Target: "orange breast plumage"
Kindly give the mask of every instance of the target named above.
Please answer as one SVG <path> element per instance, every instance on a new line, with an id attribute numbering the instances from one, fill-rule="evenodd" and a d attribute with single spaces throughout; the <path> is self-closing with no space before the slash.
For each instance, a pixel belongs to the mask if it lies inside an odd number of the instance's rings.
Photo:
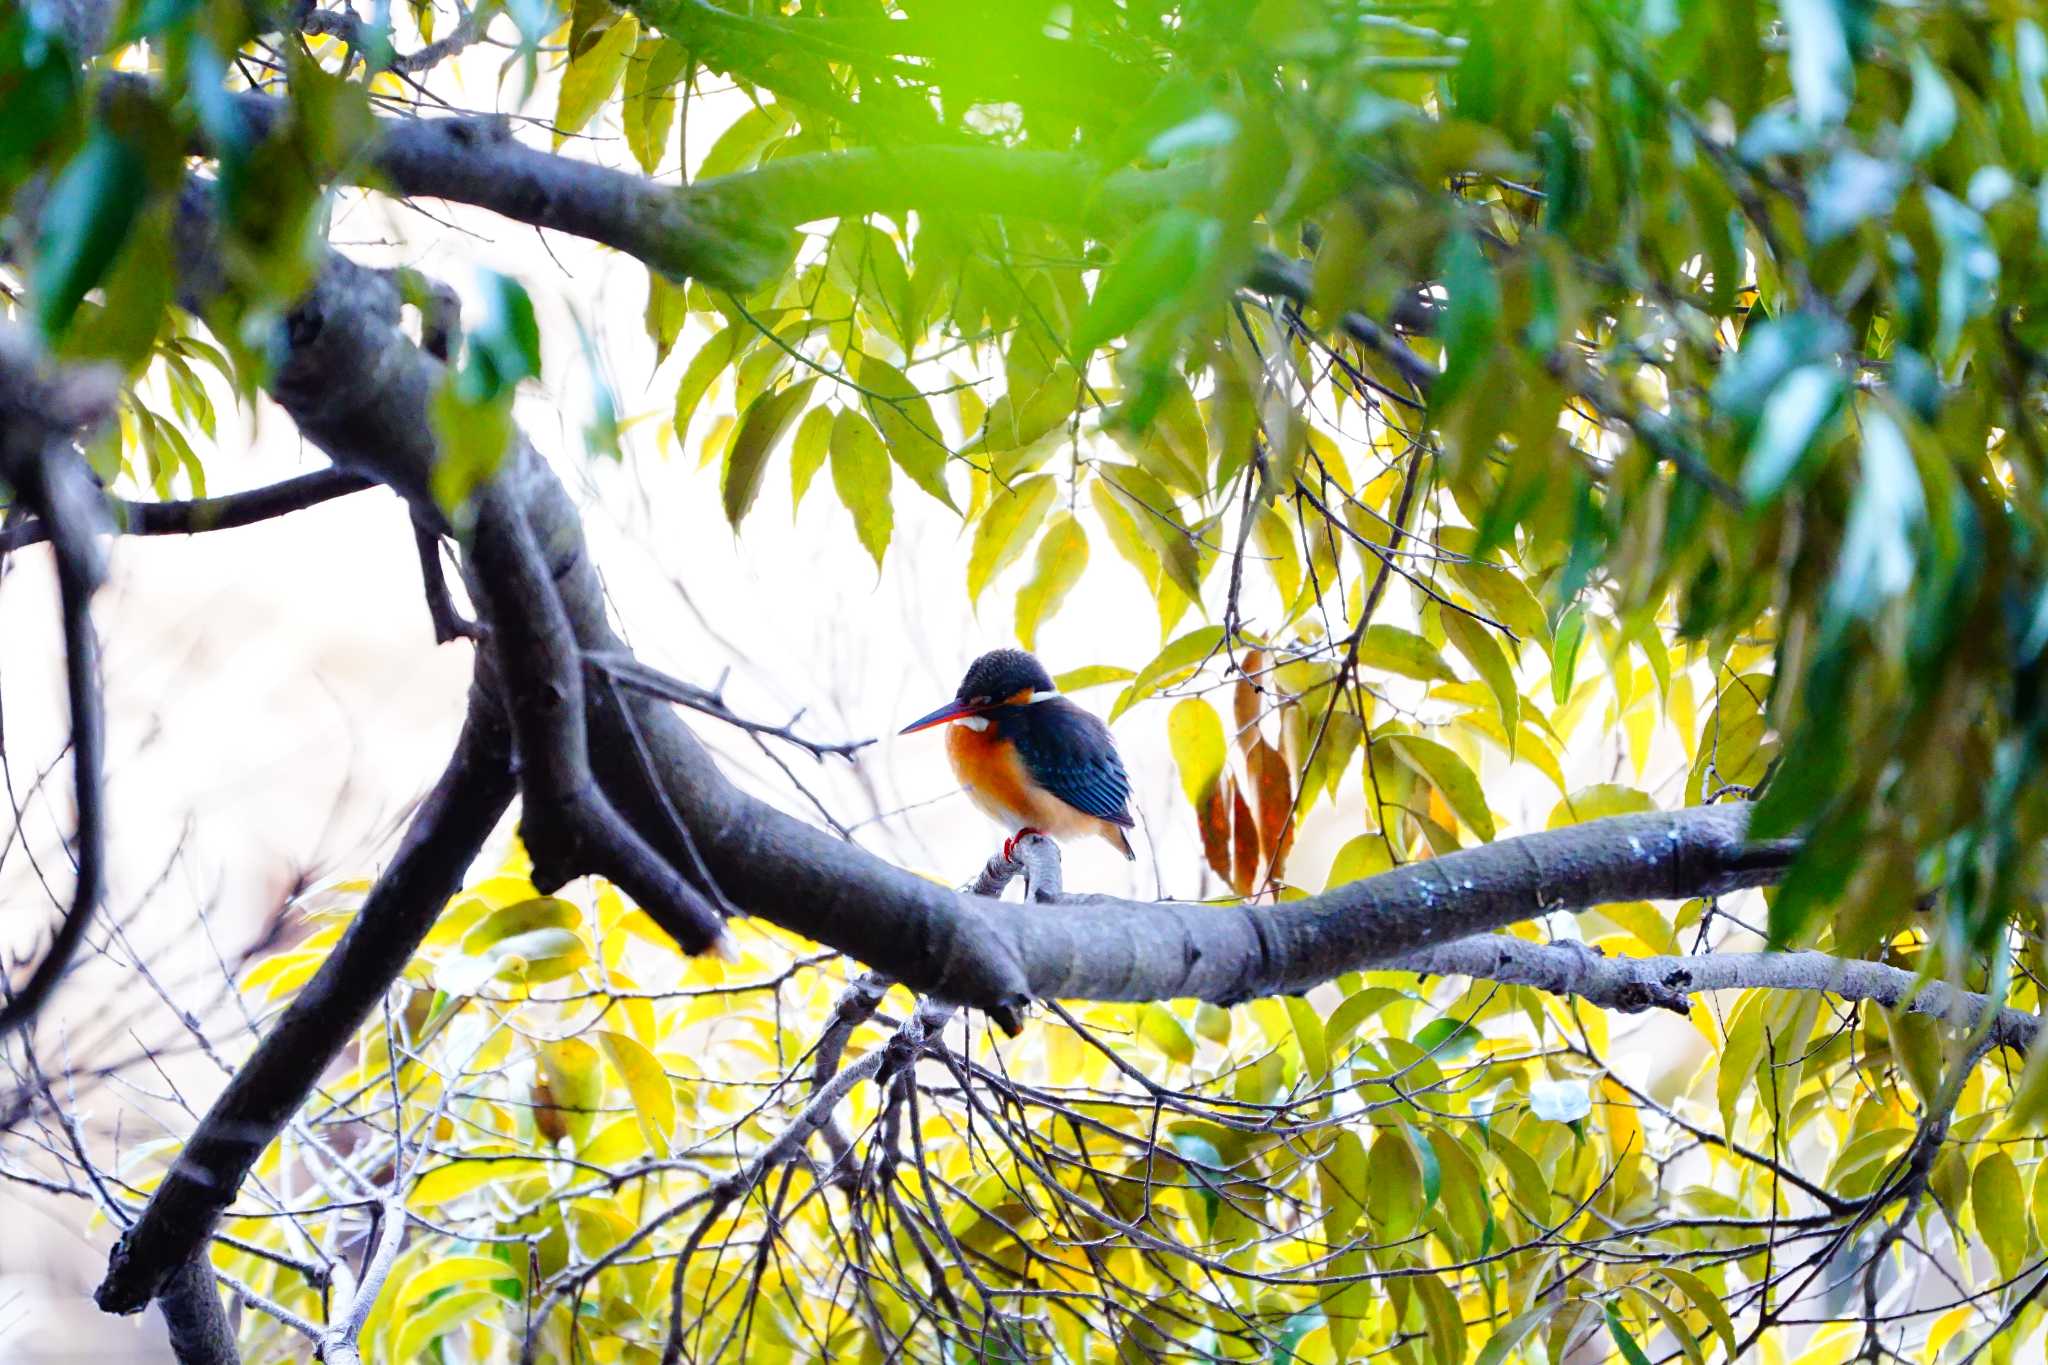
<path id="1" fill-rule="evenodd" d="M 1128 841 L 1119 825 L 1075 808 L 1034 781 L 1015 743 L 1006 738 L 994 724 L 980 730 L 962 722 L 948 726 L 947 750 L 952 769 L 976 807 L 1012 832 L 1030 827 L 1059 839 L 1099 835 L 1130 855 Z"/>

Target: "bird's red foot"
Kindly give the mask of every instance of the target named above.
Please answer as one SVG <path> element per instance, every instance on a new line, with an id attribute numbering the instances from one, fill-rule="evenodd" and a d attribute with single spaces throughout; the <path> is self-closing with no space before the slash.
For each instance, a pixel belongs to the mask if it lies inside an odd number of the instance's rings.
<path id="1" fill-rule="evenodd" d="M 1043 835 L 1043 831 L 1028 827 L 1018 831 L 1016 835 L 1006 840 L 1003 849 L 1003 856 L 1006 861 L 1016 861 L 1015 854 L 1015 846 L 1018 841 L 1029 835 Z"/>

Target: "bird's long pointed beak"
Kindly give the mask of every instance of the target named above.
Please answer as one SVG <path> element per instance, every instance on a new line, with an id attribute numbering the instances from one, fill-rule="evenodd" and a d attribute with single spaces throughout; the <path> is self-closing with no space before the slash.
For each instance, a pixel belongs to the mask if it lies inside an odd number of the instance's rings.
<path id="1" fill-rule="evenodd" d="M 902 729 L 899 734 L 905 735 L 930 728 L 958 718 L 977 714 L 987 708 L 954 699 Z"/>

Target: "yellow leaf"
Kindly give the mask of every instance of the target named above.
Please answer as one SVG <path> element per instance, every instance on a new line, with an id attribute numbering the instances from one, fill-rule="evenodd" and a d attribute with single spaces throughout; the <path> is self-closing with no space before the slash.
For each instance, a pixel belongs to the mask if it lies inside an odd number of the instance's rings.
<path id="1" fill-rule="evenodd" d="M 997 494 L 979 521 L 971 551 L 967 573 L 967 590 L 971 602 L 976 601 L 993 577 L 1021 555 L 1057 496 L 1057 483 L 1051 475 L 1038 475 L 1021 481 Z"/>
<path id="2" fill-rule="evenodd" d="M 2029 1243 L 2024 1192 L 2016 1164 L 2007 1152 L 1997 1149 L 1977 1163 L 1971 1177 L 1971 1206 L 1979 1234 L 1997 1261 L 2002 1277 L 2010 1279 L 2018 1274 L 2026 1256 Z"/>
<path id="3" fill-rule="evenodd" d="M 1394 863 L 1385 838 L 1379 832 L 1368 832 L 1352 838 L 1339 849 L 1326 882 L 1327 890 L 1389 870 Z"/>
<path id="4" fill-rule="evenodd" d="M 815 376 L 757 397 L 739 421 L 726 452 L 721 481 L 721 492 L 728 522 L 736 529 L 751 507 L 761 488 L 769 456 L 797 417 L 816 382 Z"/>
<path id="5" fill-rule="evenodd" d="M 1177 702 L 1167 719 L 1170 747 L 1178 768 L 1183 788 L 1191 804 L 1199 810 L 1206 800 L 1210 789 L 1220 776 L 1225 760 L 1226 747 L 1222 722 L 1212 705 L 1204 699 L 1192 697 Z"/>
<path id="6" fill-rule="evenodd" d="M 607 1031 L 600 1031 L 595 1035 L 605 1055 L 625 1081 L 636 1113 L 642 1123 L 650 1147 L 658 1154 L 666 1155 L 671 1151 L 676 1122 L 674 1091 L 667 1074 L 655 1057 L 642 1045 L 630 1037 Z"/>
<path id="7" fill-rule="evenodd" d="M 1026 650 L 1036 649 L 1036 634 L 1041 624 L 1057 610 L 1085 570 L 1089 554 L 1087 538 L 1079 522 L 1069 513 L 1063 511 L 1055 514 L 1039 543 L 1032 578 L 1017 594 L 1015 616 L 1016 636 Z"/>
<path id="8" fill-rule="evenodd" d="M 1137 1028 L 1138 1034 L 1169 1060 L 1184 1066 L 1193 1064 L 1196 1048 L 1185 1028 L 1167 1007 L 1155 1001 L 1141 1006 L 1138 1013 Z"/>
<path id="9" fill-rule="evenodd" d="M 1519 694 L 1511 661 L 1487 628 L 1460 611 L 1447 607 L 1440 612 L 1446 638 L 1466 658 L 1494 696 L 1503 731 L 1509 741 L 1510 758 L 1514 755 L 1514 741 L 1518 732 Z"/>
<path id="10" fill-rule="evenodd" d="M 1444 661 L 1440 651 L 1421 636 L 1391 625 L 1371 625 L 1367 630 L 1359 651 L 1359 662 L 1366 667 L 1426 681 L 1456 681 L 1456 674 Z"/>
<path id="11" fill-rule="evenodd" d="M 891 470 L 880 436 L 869 422 L 850 407 L 839 412 L 831 427 L 830 450 L 833 483 L 842 503 L 853 516 L 859 538 L 880 569 L 892 533 Z"/>
<path id="12" fill-rule="evenodd" d="M 855 378 L 867 394 L 864 400 L 868 413 L 882 433 L 892 459 L 922 488 L 949 507 L 957 509 L 945 481 L 945 469 L 951 457 L 927 400 L 899 369 L 863 352 L 854 358 Z"/>
<path id="13" fill-rule="evenodd" d="M 1430 782 L 1460 819 L 1484 840 L 1490 841 L 1495 836 L 1495 826 L 1477 777 L 1463 759 L 1443 745 L 1412 735 L 1390 735 L 1374 742 L 1374 749 L 1385 746 L 1389 752 Z"/>
<path id="14" fill-rule="evenodd" d="M 572 55 L 561 78 L 555 122 L 555 146 L 559 147 L 566 136 L 580 131 L 616 90 L 639 35 L 639 23 L 632 15 L 622 15 L 582 52 Z"/>
<path id="15" fill-rule="evenodd" d="M 836 423 L 834 414 L 829 406 L 821 405 L 807 410 L 799 424 L 792 445 L 791 473 L 793 514 L 800 507 L 817 472 L 825 463 Z"/>
<path id="16" fill-rule="evenodd" d="M 1546 827 L 1552 830 L 1617 815 L 1649 812 L 1656 809 L 1653 798 L 1638 790 L 1621 784 L 1596 784 L 1576 790 L 1558 804 L 1550 814 Z"/>

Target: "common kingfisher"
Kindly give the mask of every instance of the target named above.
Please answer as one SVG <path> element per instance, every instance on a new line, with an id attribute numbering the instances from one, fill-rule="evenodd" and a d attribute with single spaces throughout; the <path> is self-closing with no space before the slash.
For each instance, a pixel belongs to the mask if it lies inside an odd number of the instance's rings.
<path id="1" fill-rule="evenodd" d="M 1035 832 L 1061 839 L 1099 834 L 1135 860 L 1126 832 L 1135 823 L 1127 808 L 1131 785 L 1106 724 L 1059 694 L 1047 672 L 1034 656 L 1021 650 L 1001 649 L 984 654 L 971 665 L 953 700 L 901 730 L 905 735 L 949 722 L 946 750 L 954 772 L 977 807 L 1019 836 Z M 1005 842 L 1006 856 L 1015 839 Z"/>

